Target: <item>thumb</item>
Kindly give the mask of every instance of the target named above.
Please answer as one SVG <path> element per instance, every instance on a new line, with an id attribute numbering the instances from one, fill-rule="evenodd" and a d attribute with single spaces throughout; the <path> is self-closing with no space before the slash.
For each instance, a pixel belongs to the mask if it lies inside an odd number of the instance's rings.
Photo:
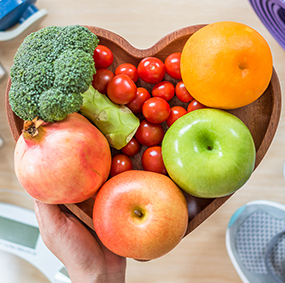
<path id="1" fill-rule="evenodd" d="M 34 209 L 37 220 L 39 225 L 39 229 L 42 230 L 52 229 L 56 230 L 60 228 L 65 222 L 65 216 L 60 209 L 58 205 L 54 204 L 50 204 L 44 203 L 38 200 L 34 199 Z"/>

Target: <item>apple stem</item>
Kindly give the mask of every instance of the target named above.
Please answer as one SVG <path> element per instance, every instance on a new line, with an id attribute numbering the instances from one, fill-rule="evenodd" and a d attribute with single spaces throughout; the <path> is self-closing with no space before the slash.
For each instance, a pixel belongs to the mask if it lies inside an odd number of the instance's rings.
<path id="1" fill-rule="evenodd" d="M 135 215 L 139 216 L 137 217 L 142 217 L 143 216 L 142 212 L 138 210 L 134 210 Z"/>

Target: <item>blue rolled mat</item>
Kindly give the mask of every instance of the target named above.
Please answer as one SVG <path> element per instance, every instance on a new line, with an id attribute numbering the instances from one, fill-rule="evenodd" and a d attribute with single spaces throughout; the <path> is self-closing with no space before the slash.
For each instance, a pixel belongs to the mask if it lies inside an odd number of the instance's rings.
<path id="1" fill-rule="evenodd" d="M 281 46 L 285 50 L 285 0 L 249 0 L 250 3 L 257 15 L 268 30 Z"/>

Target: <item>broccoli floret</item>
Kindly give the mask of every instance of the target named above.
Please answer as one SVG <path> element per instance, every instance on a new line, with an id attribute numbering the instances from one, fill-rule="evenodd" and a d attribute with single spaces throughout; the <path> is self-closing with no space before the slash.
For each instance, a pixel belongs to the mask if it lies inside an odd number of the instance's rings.
<path id="1" fill-rule="evenodd" d="M 72 50 L 67 50 L 61 53 L 61 54 L 54 62 L 54 72 L 55 76 L 54 83 L 54 87 L 61 89 L 62 92 L 67 93 L 73 92 L 76 93 L 84 93 L 88 89 L 92 82 L 95 71 L 94 62 L 93 57 L 84 51 L 76 49 Z M 90 72 L 85 72 L 86 68 Z M 89 74 L 92 73 L 92 76 Z"/>
<path id="2" fill-rule="evenodd" d="M 12 84 L 10 89 L 9 96 L 9 102 L 11 107 L 16 115 L 20 117 L 21 117 L 23 112 L 25 116 L 25 120 L 31 120 L 34 118 L 39 116 L 39 112 L 38 105 L 39 97 L 38 93 L 34 91 L 29 89 L 26 85 L 22 84 L 18 84 L 17 82 Z"/>
<path id="3" fill-rule="evenodd" d="M 42 29 L 27 36 L 16 52 L 10 74 L 12 83 L 9 95 L 9 101 L 13 112 L 23 120 L 31 120 L 36 117 L 48 122 L 54 122 L 64 119 L 68 114 L 79 111 L 82 104 L 82 98 L 81 94 L 85 92 L 92 83 L 93 76 L 96 72 L 93 57 L 93 53 L 99 41 L 96 35 L 91 32 L 88 28 L 78 25 L 64 27 L 50 26 Z"/>
<path id="4" fill-rule="evenodd" d="M 63 93 L 60 89 L 56 88 L 51 88 L 46 91 L 42 93 L 42 94 L 39 98 L 38 104 L 39 110 L 41 114 L 44 121 L 58 121 L 62 120 L 69 114 L 74 112 L 74 108 L 79 110 L 83 102 L 82 96 L 75 93 Z"/>

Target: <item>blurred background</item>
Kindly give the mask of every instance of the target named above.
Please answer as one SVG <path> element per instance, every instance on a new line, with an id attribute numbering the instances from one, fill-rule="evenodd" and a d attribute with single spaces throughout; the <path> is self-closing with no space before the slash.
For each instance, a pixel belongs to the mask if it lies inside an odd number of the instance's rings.
<path id="1" fill-rule="evenodd" d="M 163 37 L 177 29 L 197 24 L 205 24 L 227 20 L 240 22 L 246 24 L 255 29 L 266 39 L 272 51 L 274 66 L 279 78 L 282 92 L 285 86 L 285 51 L 263 24 L 253 9 L 248 0 L 202 0 L 198 1 L 190 0 L 123 0 L 119 1 L 111 0 L 83 0 L 79 1 L 71 0 L 37 0 L 36 7 L 47 10 L 47 15 L 38 25 L 26 30 L 14 39 L 6 41 L 0 41 L 0 61 L 7 74 L 4 78 L 0 71 L 0 125 L 0 201 L 12 203 L 33 209 L 33 203 L 26 200 L 25 193 L 17 180 L 13 170 L 13 154 L 15 143 L 10 132 L 6 117 L 4 100 L 9 71 L 12 65 L 15 52 L 27 34 L 40 28 L 51 25 L 71 25 L 76 24 L 97 26 L 114 32 L 125 38 L 136 48 L 143 49 L 150 47 Z M 279 202 L 285 204 L 285 183 L 283 175 L 283 165 L 285 157 L 285 118 L 283 108 L 278 128 L 270 148 L 265 157 L 248 182 L 210 217 L 189 235 L 172 251 L 161 258 L 148 262 L 140 262 L 128 259 L 127 276 L 127 282 L 134 283 L 154 282 L 197 283 L 220 283 L 241 282 L 228 256 L 225 245 L 225 232 L 230 218 L 236 209 L 250 201 L 264 199 Z M 1 282 L 5 283 L 18 282 L 33 282 L 44 283 L 48 282 L 46 278 L 30 264 L 15 256 L 4 252 L 0 252 L 0 266 Z M 12 192 L 19 192 L 24 193 L 20 195 Z"/>

